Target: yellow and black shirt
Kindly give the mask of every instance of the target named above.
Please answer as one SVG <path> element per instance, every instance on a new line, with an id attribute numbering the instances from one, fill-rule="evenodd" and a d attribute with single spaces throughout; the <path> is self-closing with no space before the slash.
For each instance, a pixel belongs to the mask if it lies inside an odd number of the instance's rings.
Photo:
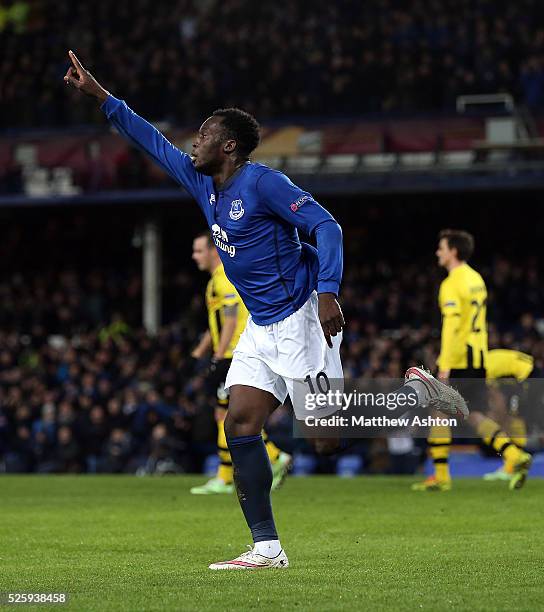
<path id="1" fill-rule="evenodd" d="M 501 378 L 515 378 L 518 382 L 522 382 L 530 376 L 534 366 L 534 360 L 532 356 L 519 351 L 503 349 L 495 349 L 489 351 L 487 356 L 486 377 L 489 381 Z"/>
<path id="2" fill-rule="evenodd" d="M 207 286 L 206 293 L 206 303 L 208 311 L 209 328 L 212 340 L 213 349 L 215 352 L 219 344 L 221 330 L 223 326 L 225 317 L 224 308 L 231 306 L 237 306 L 237 321 L 234 334 L 223 356 L 226 359 L 231 359 L 235 348 L 247 322 L 248 311 L 238 293 L 226 275 L 222 264 L 215 269 Z"/>
<path id="3" fill-rule="evenodd" d="M 451 271 L 441 285 L 439 295 L 439 304 L 442 315 L 441 351 L 437 362 L 440 370 L 456 369 L 485 368 L 488 350 L 488 343 L 486 313 L 487 292 L 485 283 L 480 274 L 464 263 Z"/>

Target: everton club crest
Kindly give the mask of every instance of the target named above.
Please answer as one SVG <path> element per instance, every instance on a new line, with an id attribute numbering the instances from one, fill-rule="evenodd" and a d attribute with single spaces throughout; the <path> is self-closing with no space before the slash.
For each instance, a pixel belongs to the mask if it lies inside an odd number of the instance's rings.
<path id="1" fill-rule="evenodd" d="M 242 203 L 242 199 L 236 199 L 231 202 L 231 208 L 229 213 L 230 219 L 237 220 L 241 218 L 245 212 Z"/>

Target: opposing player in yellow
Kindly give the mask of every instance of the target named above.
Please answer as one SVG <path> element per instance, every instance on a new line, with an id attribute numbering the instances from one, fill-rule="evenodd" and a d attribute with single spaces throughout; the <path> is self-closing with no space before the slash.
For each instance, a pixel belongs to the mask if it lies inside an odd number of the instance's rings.
<path id="1" fill-rule="evenodd" d="M 441 285 L 439 293 L 439 304 L 442 316 L 441 350 L 437 362 L 439 370 L 438 376 L 443 382 L 455 379 L 454 385 L 467 401 L 470 409 L 469 422 L 486 444 L 492 448 L 513 466 L 513 475 L 509 485 L 511 489 L 520 489 L 525 482 L 532 460 L 531 455 L 520 449 L 499 425 L 483 413 L 487 410 L 486 370 L 488 354 L 487 324 L 486 317 L 487 291 L 485 283 L 480 274 L 467 264 L 474 250 L 474 238 L 465 231 L 448 229 L 440 232 L 438 248 L 436 252 L 439 265 L 447 270 L 448 275 Z M 428 443 L 435 470 L 434 474 L 423 482 L 414 484 L 411 488 L 418 491 L 446 491 L 451 489 L 451 479 L 448 461 L 452 438 L 450 426 L 433 426 L 429 432 Z"/>
<path id="2" fill-rule="evenodd" d="M 203 232 L 193 240 L 193 258 L 200 271 L 207 271 L 211 276 L 206 289 L 206 301 L 209 327 L 192 353 L 193 358 L 202 359 L 211 353 L 210 382 L 217 391 L 217 406 L 215 410 L 215 416 L 218 432 L 217 444 L 220 463 L 216 476 L 203 485 L 191 488 L 191 493 L 204 495 L 209 494 L 232 493 L 234 489 L 233 480 L 233 467 L 225 436 L 224 423 L 229 401 L 229 397 L 224 385 L 227 373 L 231 362 L 234 349 L 247 322 L 248 312 L 237 291 L 227 277 L 216 249 L 208 232 Z M 263 431 L 263 437 L 272 467 L 273 476 L 272 489 L 279 487 L 291 466 L 292 459 L 290 455 L 281 451 L 267 437 Z"/>
<path id="3" fill-rule="evenodd" d="M 525 449 L 527 441 L 526 425 L 519 413 L 512 413 L 513 408 L 508 407 L 505 396 L 501 389 L 494 386 L 498 383 L 503 381 L 510 386 L 517 386 L 514 390 L 518 398 L 525 396 L 525 390 L 522 386 L 532 373 L 534 366 L 534 360 L 532 356 L 519 351 L 504 349 L 496 349 L 488 351 L 487 366 L 486 371 L 488 384 L 495 393 L 495 401 L 491 401 L 492 411 L 490 415 L 512 439 L 518 447 Z M 489 481 L 503 480 L 510 481 L 514 472 L 514 466 L 504 459 L 503 466 L 493 472 L 489 472 L 483 476 L 484 480 Z"/>

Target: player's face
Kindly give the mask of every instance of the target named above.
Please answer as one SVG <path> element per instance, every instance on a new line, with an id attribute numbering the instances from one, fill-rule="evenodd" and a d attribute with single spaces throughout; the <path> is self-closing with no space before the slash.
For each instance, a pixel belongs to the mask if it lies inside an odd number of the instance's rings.
<path id="1" fill-rule="evenodd" d="M 224 131 L 222 125 L 222 119 L 218 117 L 210 117 L 203 123 L 193 144 L 191 158 L 193 162 L 195 169 L 199 172 L 206 175 L 211 175 L 220 170 L 222 164 L 225 158 L 225 153 L 224 149 L 225 143 Z"/>
<path id="2" fill-rule="evenodd" d="M 439 266 L 443 267 L 447 267 L 454 257 L 456 252 L 452 249 L 450 249 L 448 242 L 446 238 L 442 238 L 439 242 L 436 254 L 438 261 Z"/>
<path id="3" fill-rule="evenodd" d="M 209 271 L 211 267 L 213 252 L 206 237 L 198 237 L 193 242 L 193 252 L 192 257 L 200 271 Z"/>

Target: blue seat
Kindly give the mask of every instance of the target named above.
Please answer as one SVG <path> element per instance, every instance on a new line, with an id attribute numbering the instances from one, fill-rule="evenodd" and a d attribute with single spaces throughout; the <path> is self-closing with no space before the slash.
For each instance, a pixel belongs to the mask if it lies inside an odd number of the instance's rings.
<path id="1" fill-rule="evenodd" d="M 315 456 L 311 455 L 295 453 L 293 460 L 293 464 L 292 475 L 297 476 L 304 476 L 309 475 L 315 472 L 317 462 Z"/>
<path id="2" fill-rule="evenodd" d="M 220 462 L 219 458 L 217 454 L 209 455 L 205 458 L 203 469 L 203 473 L 207 475 L 214 476 L 216 473 L 219 466 L 219 462 Z"/>
<path id="3" fill-rule="evenodd" d="M 336 471 L 338 476 L 347 478 L 356 476 L 357 474 L 361 473 L 363 467 L 363 463 L 361 455 L 344 455 L 339 458 L 337 462 Z"/>

